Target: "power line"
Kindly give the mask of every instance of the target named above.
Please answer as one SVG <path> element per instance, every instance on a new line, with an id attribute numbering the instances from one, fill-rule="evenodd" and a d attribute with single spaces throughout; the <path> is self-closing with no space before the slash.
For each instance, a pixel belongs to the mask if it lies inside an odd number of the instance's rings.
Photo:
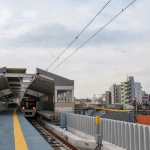
<path id="1" fill-rule="evenodd" d="M 127 6 L 123 9 L 122 10 L 122 11 L 121 11 L 107 23 L 93 35 L 79 47 L 72 53 L 64 60 L 51 71 L 51 72 L 55 70 L 57 68 L 68 59 L 70 58 L 68 57 L 70 57 L 81 48 L 95 36 L 101 31 L 115 19 L 122 13 L 123 13 L 123 11 L 124 11 L 136 1 L 137 0 L 132 1 L 128 6 Z"/>
<path id="2" fill-rule="evenodd" d="M 46 70 L 46 71 L 57 61 L 68 48 L 75 42 L 78 38 L 86 29 L 94 20 L 104 9 L 110 2 L 112 0 L 109 0 L 105 5 L 96 15 L 84 28 L 76 37 L 67 47 L 60 55 L 56 58 Z"/>

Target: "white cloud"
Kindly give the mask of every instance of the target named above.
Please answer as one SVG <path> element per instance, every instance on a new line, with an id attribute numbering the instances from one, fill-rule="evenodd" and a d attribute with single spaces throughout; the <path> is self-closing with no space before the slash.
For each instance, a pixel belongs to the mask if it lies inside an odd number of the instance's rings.
<path id="1" fill-rule="evenodd" d="M 5 9 L 1 9 L 3 10 L 0 10 L 0 26 L 3 26 L 7 24 L 13 15 L 12 14 L 9 10 Z"/>
<path id="2" fill-rule="evenodd" d="M 97 0 L 93 1 L 89 0 L 84 1 L 54 0 L 56 1 L 49 0 L 17 1 L 19 0 L 10 1 L 1 0 L 0 5 L 0 61 L 1 67 L 5 66 L 10 67 L 24 67 L 28 69 L 28 72 L 34 72 L 36 67 L 43 69 L 46 69 L 69 44 L 78 34 L 83 28 L 100 10 L 108 1 L 106 0 L 101 1 Z M 106 90 L 108 90 L 110 85 L 113 83 L 119 84 L 121 81 L 125 81 L 127 74 L 135 77 L 135 81 L 142 82 L 142 87 L 150 93 L 149 85 L 150 83 L 149 75 L 150 61 L 149 41 L 150 37 L 150 32 L 149 28 L 150 22 L 149 20 L 150 14 L 149 6 L 150 2 L 146 0 L 140 0 L 142 1 L 137 1 L 107 27 L 76 53 L 61 66 L 56 69 L 53 73 L 75 80 L 75 97 L 91 97 L 95 94 L 102 93 Z M 53 67 L 49 69 L 50 71 L 54 68 L 78 47 L 87 39 L 97 31 L 119 12 L 122 10 L 122 2 L 119 0 L 112 0 L 106 8 L 95 20 L 83 34 L 56 63 Z M 132 1 L 130 0 L 123 1 L 123 5 L 124 7 Z"/>

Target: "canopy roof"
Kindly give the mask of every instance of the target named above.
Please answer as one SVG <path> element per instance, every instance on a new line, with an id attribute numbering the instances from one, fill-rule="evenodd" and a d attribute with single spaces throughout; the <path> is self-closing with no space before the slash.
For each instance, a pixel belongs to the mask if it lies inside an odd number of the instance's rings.
<path id="1" fill-rule="evenodd" d="M 4 97 L 7 98 L 12 98 L 17 97 L 21 99 L 25 96 L 29 96 L 40 97 L 44 95 L 53 95 L 54 93 L 55 86 L 74 86 L 74 81 L 65 78 L 37 68 L 35 74 L 27 74 L 26 71 L 28 69 L 24 68 L 9 68 L 3 67 L 5 68 L 0 68 L 0 98 Z"/>

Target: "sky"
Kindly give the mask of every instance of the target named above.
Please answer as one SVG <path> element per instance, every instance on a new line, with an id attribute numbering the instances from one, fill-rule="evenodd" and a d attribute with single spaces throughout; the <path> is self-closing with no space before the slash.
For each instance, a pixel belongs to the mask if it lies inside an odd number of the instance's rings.
<path id="1" fill-rule="evenodd" d="M 46 70 L 47 68 L 62 52 L 75 38 L 81 31 L 103 7 L 109 0 L 31 0 L 22 1 L 18 0 L 0 0 L 0 67 L 15 68 L 27 68 L 27 73 L 34 73 L 36 68 Z M 150 1 L 146 0 L 136 1 L 112 22 L 100 32 L 91 40 L 55 70 L 52 73 L 74 80 L 75 86 L 75 97 L 80 98 L 93 97 L 94 94 L 101 94 L 108 90 L 113 83 L 118 84 L 126 80 L 127 76 L 134 76 L 135 82 L 140 82 L 142 86 L 142 90 L 150 94 L 150 49 L 150 27 L 150 8 L 149 10 Z M 130 3 L 133 1 L 131 0 L 112 0 L 109 4 L 98 16 L 73 44 L 48 70 L 50 72 L 60 63 L 109 21 Z"/>

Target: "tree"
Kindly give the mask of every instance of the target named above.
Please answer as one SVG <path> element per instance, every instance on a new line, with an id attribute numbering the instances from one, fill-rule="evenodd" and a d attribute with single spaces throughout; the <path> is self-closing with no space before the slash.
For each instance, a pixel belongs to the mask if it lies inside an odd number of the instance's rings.
<path id="1" fill-rule="evenodd" d="M 123 108 L 123 104 L 120 105 L 120 110 L 121 110 L 125 109 Z"/>

